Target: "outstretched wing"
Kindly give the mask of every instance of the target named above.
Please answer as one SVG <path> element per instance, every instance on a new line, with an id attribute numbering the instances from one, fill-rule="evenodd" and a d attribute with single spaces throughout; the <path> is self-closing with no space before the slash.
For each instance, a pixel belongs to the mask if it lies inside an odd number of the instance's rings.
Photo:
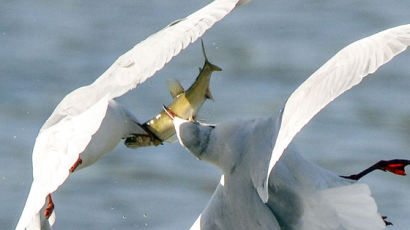
<path id="1" fill-rule="evenodd" d="M 98 89 L 104 90 L 112 99 L 120 96 L 134 88 L 140 83 L 144 82 L 148 78 L 152 76 L 155 72 L 159 70 L 183 49 L 203 35 L 205 31 L 212 27 L 216 22 L 220 20 L 236 7 L 250 0 L 216 0 L 208 5 L 185 18 L 174 22 L 158 32 L 152 35 L 118 58 L 114 64 L 93 83 L 93 85 L 98 85 Z"/>
<path id="2" fill-rule="evenodd" d="M 369 74 L 373 73 L 381 66 L 389 61 L 395 56 L 404 51 L 410 44 L 410 24 L 389 29 L 352 43 L 340 51 L 326 63 L 314 73 L 300 86 L 294 91 L 285 104 L 280 128 L 271 157 L 268 170 L 264 184 L 258 188 L 258 192 L 265 202 L 267 199 L 267 180 L 272 169 L 297 133 L 324 107 L 344 92 L 361 82 L 363 78 Z"/>

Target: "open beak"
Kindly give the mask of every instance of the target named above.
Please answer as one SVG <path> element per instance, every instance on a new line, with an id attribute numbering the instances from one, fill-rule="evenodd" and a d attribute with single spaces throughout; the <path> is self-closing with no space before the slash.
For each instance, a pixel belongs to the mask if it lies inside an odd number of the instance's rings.
<path id="1" fill-rule="evenodd" d="M 168 115 L 173 121 L 176 116 L 176 114 L 169 109 L 164 105 L 163 104 L 163 108 L 167 115 Z"/>

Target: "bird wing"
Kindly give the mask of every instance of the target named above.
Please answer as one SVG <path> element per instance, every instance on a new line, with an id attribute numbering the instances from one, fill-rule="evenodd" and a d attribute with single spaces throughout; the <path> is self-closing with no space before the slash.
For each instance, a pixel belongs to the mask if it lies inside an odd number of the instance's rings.
<path id="1" fill-rule="evenodd" d="M 107 110 L 109 100 L 118 97 L 135 88 L 138 84 L 142 83 L 159 70 L 183 49 L 203 35 L 206 31 L 230 12 L 236 7 L 245 3 L 250 0 L 215 0 L 206 6 L 183 19 L 174 22 L 158 32 L 152 35 L 121 56 L 93 83 L 89 86 L 80 88 L 66 96 L 43 126 L 37 138 L 33 153 L 33 184 L 23 212 L 16 229 L 24 229 L 42 207 L 46 195 L 56 190 L 67 178 L 69 174 L 69 169 L 76 161 L 81 153 L 87 146 L 101 124 Z M 85 101 L 79 97 L 87 97 Z M 74 100 L 78 103 L 69 103 Z"/>
<path id="2" fill-rule="evenodd" d="M 90 142 L 91 138 L 96 132 L 100 126 L 105 116 L 108 106 L 108 100 L 104 98 L 82 113 L 74 116 L 66 116 L 53 126 L 41 130 L 37 138 L 33 151 L 33 181 L 24 209 L 17 225 L 16 230 L 25 229 L 30 223 L 41 217 L 37 214 L 43 206 L 46 196 L 54 191 L 66 180 L 69 175 L 69 170 L 77 160 L 81 152 L 83 152 Z"/>
<path id="3" fill-rule="evenodd" d="M 119 57 L 110 68 L 97 79 L 93 84 L 98 86 L 98 88 L 104 90 L 112 99 L 120 96 L 127 92 L 146 80 L 159 70 L 183 49 L 203 35 L 205 31 L 212 27 L 216 22 L 220 20 L 236 7 L 248 1 L 240 0 L 216 0 L 185 18 L 176 21 L 138 44 L 126 53 Z"/>
<path id="4" fill-rule="evenodd" d="M 108 106 L 108 101 L 104 98 L 82 113 L 74 116 L 67 116 L 53 126 L 42 130 L 37 137 L 33 152 L 33 174 L 34 182 L 40 184 L 43 189 L 49 193 L 55 191 L 65 180 L 69 174 L 69 170 L 77 160 L 79 156 L 86 148 L 90 142 L 92 137 L 97 131 L 101 124 L 106 114 Z"/>
<path id="5" fill-rule="evenodd" d="M 258 188 L 258 192 L 262 199 L 266 202 L 267 198 L 267 185 L 270 172 L 297 133 L 324 107 L 344 92 L 361 82 L 363 78 L 369 74 L 373 73 L 381 66 L 389 61 L 395 56 L 404 51 L 410 44 L 410 24 L 389 29 L 352 43 L 340 51 L 315 72 L 301 85 L 292 93 L 285 104 L 279 132 L 272 153 L 266 178 L 263 184 Z"/>

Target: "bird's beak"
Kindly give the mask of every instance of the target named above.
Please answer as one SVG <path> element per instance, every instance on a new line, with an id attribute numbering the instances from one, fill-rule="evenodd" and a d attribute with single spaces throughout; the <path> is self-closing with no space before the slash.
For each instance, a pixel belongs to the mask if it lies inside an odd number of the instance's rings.
<path id="1" fill-rule="evenodd" d="M 168 115 L 173 121 L 176 116 L 176 114 L 169 109 L 164 105 L 163 104 L 163 108 L 167 115 Z"/>

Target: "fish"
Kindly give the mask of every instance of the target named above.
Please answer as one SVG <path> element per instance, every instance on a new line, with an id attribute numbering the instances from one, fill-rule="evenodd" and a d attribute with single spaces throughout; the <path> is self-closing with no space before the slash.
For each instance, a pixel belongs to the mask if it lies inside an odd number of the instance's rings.
<path id="1" fill-rule="evenodd" d="M 209 62 L 208 58 L 207 58 L 203 42 L 201 39 L 202 52 L 205 60 L 203 65 L 200 69 L 199 73 L 193 84 L 185 91 L 180 82 L 174 79 L 168 82 L 168 86 L 171 94 L 174 99 L 167 107 L 173 111 L 179 117 L 189 120 L 194 120 L 199 110 L 207 99 L 215 101 L 209 88 L 211 76 L 214 71 L 222 71 L 221 68 Z M 147 134 L 133 134 L 125 139 L 124 144 L 129 148 L 134 148 L 152 146 L 157 146 L 161 144 L 165 141 L 169 141 L 175 134 L 175 130 L 172 119 L 167 115 L 162 108 L 160 113 L 151 119 L 150 119 L 140 126 L 145 130 Z"/>

